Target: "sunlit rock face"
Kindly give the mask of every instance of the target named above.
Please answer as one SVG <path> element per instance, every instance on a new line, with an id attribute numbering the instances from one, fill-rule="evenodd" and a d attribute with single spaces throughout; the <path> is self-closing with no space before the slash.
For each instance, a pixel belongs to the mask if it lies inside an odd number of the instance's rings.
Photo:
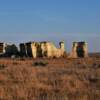
<path id="1" fill-rule="evenodd" d="M 56 48 L 56 46 L 51 42 L 41 42 L 41 44 L 42 56 L 45 57 L 51 58 L 56 57 L 58 58 L 64 56 L 65 49 L 64 46 L 64 42 L 60 42 L 60 48 Z"/>
<path id="2" fill-rule="evenodd" d="M 23 53 L 20 55 L 25 55 L 26 56 L 35 58 L 40 57 L 44 57 L 51 58 L 55 57 L 60 58 L 58 57 L 63 57 L 65 52 L 64 42 L 60 42 L 59 45 L 60 43 L 60 48 L 56 48 L 56 47 L 52 42 L 48 42 L 44 41 L 45 42 L 32 42 L 21 44 L 20 45 L 20 53 Z"/>

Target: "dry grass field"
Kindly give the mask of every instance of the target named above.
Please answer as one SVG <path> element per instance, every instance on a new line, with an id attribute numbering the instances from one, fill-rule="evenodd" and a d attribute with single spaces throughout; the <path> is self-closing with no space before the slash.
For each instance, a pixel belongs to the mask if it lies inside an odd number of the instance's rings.
<path id="1" fill-rule="evenodd" d="M 7 58 L 1 58 L 0 61 L 0 100 L 100 100 L 100 56 L 96 57 L 97 56 L 91 56 L 90 58 L 82 59 L 70 59 L 66 58 L 54 59 L 42 59 L 20 58 L 13 59 Z"/>

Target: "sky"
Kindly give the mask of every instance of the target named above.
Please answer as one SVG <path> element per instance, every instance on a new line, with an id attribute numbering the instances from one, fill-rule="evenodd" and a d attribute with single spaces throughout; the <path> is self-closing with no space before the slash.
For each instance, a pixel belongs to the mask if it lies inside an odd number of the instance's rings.
<path id="1" fill-rule="evenodd" d="M 23 42 L 34 41 L 51 41 L 55 43 L 58 48 L 59 41 L 64 41 L 65 43 L 66 51 L 70 52 L 71 50 L 73 41 L 86 41 L 88 44 L 89 52 L 100 52 L 100 44 L 99 46 L 100 40 L 100 0 L 0 0 L 0 41 L 3 42 L 15 43 L 16 44 Z"/>

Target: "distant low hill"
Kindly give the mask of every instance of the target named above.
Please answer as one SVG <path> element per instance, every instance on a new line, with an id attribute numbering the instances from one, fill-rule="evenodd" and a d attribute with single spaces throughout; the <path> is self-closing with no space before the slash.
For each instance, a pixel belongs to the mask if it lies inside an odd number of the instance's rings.
<path id="1" fill-rule="evenodd" d="M 100 52 L 96 52 L 98 53 L 89 53 L 89 56 L 92 57 L 100 57 Z"/>

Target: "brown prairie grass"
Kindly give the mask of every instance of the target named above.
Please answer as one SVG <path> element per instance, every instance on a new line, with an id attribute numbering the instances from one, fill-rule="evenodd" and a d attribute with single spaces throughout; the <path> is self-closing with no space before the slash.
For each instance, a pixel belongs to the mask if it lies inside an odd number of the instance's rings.
<path id="1" fill-rule="evenodd" d="M 1 70 L 0 71 L 0 100 L 100 100 L 100 67 L 97 67 L 100 65 L 99 58 L 95 59 L 95 60 L 91 58 L 89 59 L 69 59 L 64 58 L 60 59 L 28 59 L 22 60 L 18 59 L 13 61 L 12 59 L 0 59 L 0 64 L 7 65 Z M 38 63 L 38 66 L 43 66 L 43 64 L 46 64 L 45 67 L 34 67 L 37 66 Z"/>

